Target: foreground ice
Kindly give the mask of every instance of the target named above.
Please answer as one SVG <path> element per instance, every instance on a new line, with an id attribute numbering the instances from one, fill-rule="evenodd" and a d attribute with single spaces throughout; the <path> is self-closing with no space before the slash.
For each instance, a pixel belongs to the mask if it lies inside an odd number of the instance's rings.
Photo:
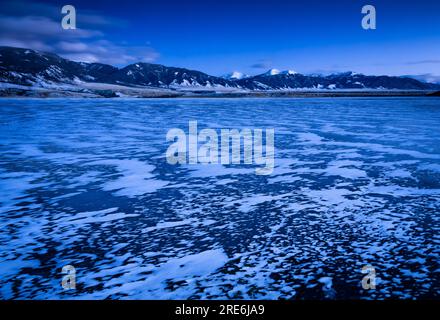
<path id="1" fill-rule="evenodd" d="M 124 100 L 0 100 L 0 298 L 79 299 L 126 298 L 165 299 L 207 298 L 214 299 L 243 298 L 261 299 L 356 298 L 438 298 L 440 291 L 439 273 L 440 151 L 440 100 L 433 98 L 340 98 L 336 99 Z M 197 120 L 200 128 L 275 128 L 276 166 L 272 175 L 259 177 L 252 166 L 171 166 L 165 161 L 166 131 L 175 127 L 186 129 L 190 120 Z M 69 264 L 76 267 L 78 289 L 67 291 L 61 287 L 61 267 Z M 363 290 L 361 268 L 366 265 L 374 266 L 378 277 L 376 290 Z"/>

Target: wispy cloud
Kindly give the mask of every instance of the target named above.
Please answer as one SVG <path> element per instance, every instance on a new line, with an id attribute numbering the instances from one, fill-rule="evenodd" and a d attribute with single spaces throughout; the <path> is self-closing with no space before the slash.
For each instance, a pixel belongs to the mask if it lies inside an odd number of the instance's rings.
<path id="1" fill-rule="evenodd" d="M 19 1 L 5 1 L 0 4 L 0 45 L 28 48 L 44 51 L 54 52 L 66 58 L 77 61 L 92 62 L 98 62 L 119 65 L 140 61 L 147 62 L 154 62 L 159 56 L 158 52 L 151 47 L 146 41 L 144 45 L 130 46 L 110 41 L 104 30 L 115 25 L 122 26 L 128 22 L 119 19 L 101 16 L 89 11 L 77 13 L 77 30 L 64 30 L 61 26 L 61 7 L 35 2 Z"/>
<path id="2" fill-rule="evenodd" d="M 440 64 L 440 59 L 430 59 L 432 60 L 427 60 L 411 61 L 407 62 L 406 64 L 410 65 L 427 64 Z"/>
<path id="3" fill-rule="evenodd" d="M 81 28 L 73 30 L 65 30 L 61 28 L 60 21 L 56 21 L 46 17 L 38 16 L 8 17 L 4 16 L 0 16 L 0 36 L 4 37 L 8 36 L 17 39 L 23 39 L 36 38 L 41 41 L 49 41 L 59 39 L 63 39 L 67 40 L 72 39 L 97 37 L 104 35 L 100 31 Z"/>
<path id="4" fill-rule="evenodd" d="M 152 48 L 147 45 L 141 46 L 131 46 L 117 45 L 111 42 L 104 40 L 99 40 L 87 43 L 81 42 L 59 42 L 57 45 L 57 51 L 64 57 L 75 61 L 94 62 L 98 62 L 116 65 L 121 65 L 136 62 L 154 62 L 160 55 Z"/>
<path id="5" fill-rule="evenodd" d="M 266 60 L 259 60 L 259 61 L 251 65 L 250 67 L 256 69 L 267 69 L 271 68 L 272 63 L 270 61 Z"/>

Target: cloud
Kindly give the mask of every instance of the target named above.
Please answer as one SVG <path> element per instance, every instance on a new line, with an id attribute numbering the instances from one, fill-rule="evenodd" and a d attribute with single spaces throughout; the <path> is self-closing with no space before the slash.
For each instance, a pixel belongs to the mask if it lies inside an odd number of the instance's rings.
<path id="1" fill-rule="evenodd" d="M 23 16 L 23 12 L 25 12 L 27 16 L 41 16 L 53 18 L 60 15 L 61 9 L 56 6 L 51 5 L 43 3 L 37 2 L 23 1 L 17 0 L 15 1 L 4 1 L 0 2 L 0 11 L 3 15 L 12 16 Z"/>
<path id="2" fill-rule="evenodd" d="M 92 62 L 97 62 L 115 65 L 122 65 L 137 62 L 153 62 L 160 56 L 154 49 L 147 45 L 141 46 L 131 46 L 117 45 L 111 42 L 103 40 L 86 43 L 82 42 L 66 42 L 62 41 L 56 44 L 58 54 L 73 61 Z"/>
<path id="3" fill-rule="evenodd" d="M 51 51 L 52 47 L 41 41 L 35 40 L 20 40 L 16 39 L 8 38 L 7 37 L 3 38 L 0 37 L 0 46 L 8 46 L 22 48 L 28 48 L 41 51 Z"/>
<path id="4" fill-rule="evenodd" d="M 89 50 L 89 48 L 87 44 L 80 42 L 70 42 L 62 41 L 58 43 L 58 49 L 65 51 L 74 53 L 79 52 L 83 52 Z"/>
<path id="5" fill-rule="evenodd" d="M 13 37 L 16 39 L 33 39 L 37 38 L 42 40 L 49 41 L 53 39 L 67 39 L 88 38 L 102 36 L 102 31 L 82 29 L 78 28 L 74 30 L 63 30 L 59 21 L 55 21 L 45 17 L 36 16 L 10 17 L 0 16 L 0 37 Z"/>
<path id="6" fill-rule="evenodd" d="M 430 60 L 426 60 L 412 61 L 405 63 L 410 65 L 425 64 L 440 64 L 440 59 L 432 59 Z"/>
<path id="7" fill-rule="evenodd" d="M 259 69 L 267 69 L 271 68 L 272 63 L 269 61 L 265 60 L 261 60 L 256 63 L 251 65 L 250 67 L 252 68 Z"/>
<path id="8" fill-rule="evenodd" d="M 131 45 L 116 43 L 108 40 L 105 30 L 116 25 L 123 26 L 127 22 L 111 17 L 104 17 L 89 11 L 77 14 L 77 29 L 71 30 L 64 30 L 61 26 L 61 7 L 35 2 L 31 3 L 26 1 L 4 1 L 0 5 L 0 45 L 34 49 L 36 50 L 52 52 L 71 60 L 89 62 L 97 62 L 116 65 L 121 65 L 140 61 L 145 62 L 153 62 L 159 57 L 159 53 L 147 43 L 140 45 Z"/>
<path id="9" fill-rule="evenodd" d="M 20 0 L 7 0 L 0 2 L 0 11 L 3 15 L 16 17 L 27 16 L 36 16 L 45 17 L 52 20 L 60 21 L 61 15 L 61 8 L 67 3 L 56 5 L 32 1 Z M 80 9 L 77 8 L 77 24 L 82 28 L 87 28 L 92 26 L 121 25 L 126 25 L 126 21 L 113 17 L 101 16 L 90 10 Z"/>

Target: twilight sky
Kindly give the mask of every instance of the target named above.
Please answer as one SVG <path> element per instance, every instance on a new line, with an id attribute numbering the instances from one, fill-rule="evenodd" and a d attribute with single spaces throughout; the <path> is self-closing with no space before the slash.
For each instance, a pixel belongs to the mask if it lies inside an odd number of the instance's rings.
<path id="1" fill-rule="evenodd" d="M 140 61 L 191 68 L 215 75 L 222 75 L 235 70 L 252 75 L 264 72 L 269 68 L 290 69 L 303 73 L 325 73 L 351 70 L 367 74 L 416 75 L 431 81 L 440 81 L 440 1 L 424 0 L 411 1 L 375 0 L 296 0 L 199 0 L 98 1 L 81 1 L 73 0 L 53 1 L 1 0 L 0 5 L 0 44 L 37 49 L 57 53 L 64 57 L 78 61 L 101 62 L 120 66 Z M 63 30 L 61 26 L 61 7 L 67 4 L 75 5 L 77 13 L 77 30 Z M 375 5 L 377 12 L 377 29 L 365 31 L 361 26 L 361 7 L 367 4 Z"/>

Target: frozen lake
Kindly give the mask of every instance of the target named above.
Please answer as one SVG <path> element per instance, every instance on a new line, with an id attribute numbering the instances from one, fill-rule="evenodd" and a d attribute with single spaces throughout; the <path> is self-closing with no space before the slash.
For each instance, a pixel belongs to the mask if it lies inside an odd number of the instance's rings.
<path id="1" fill-rule="evenodd" d="M 0 298 L 165 299 L 325 299 L 440 298 L 440 98 L 331 98 L 327 99 L 239 99 L 77 100 L 59 99 L 47 100 L 1 99 L 0 106 Z M 200 128 L 275 128 L 275 168 L 270 176 L 256 176 L 253 165 L 169 165 L 165 158 L 167 131 L 172 128 L 187 130 L 190 120 L 197 120 Z M 61 267 L 72 264 L 76 269 L 77 290 L 63 290 Z M 362 266 L 373 265 L 377 278 L 375 290 L 362 290 Z"/>

